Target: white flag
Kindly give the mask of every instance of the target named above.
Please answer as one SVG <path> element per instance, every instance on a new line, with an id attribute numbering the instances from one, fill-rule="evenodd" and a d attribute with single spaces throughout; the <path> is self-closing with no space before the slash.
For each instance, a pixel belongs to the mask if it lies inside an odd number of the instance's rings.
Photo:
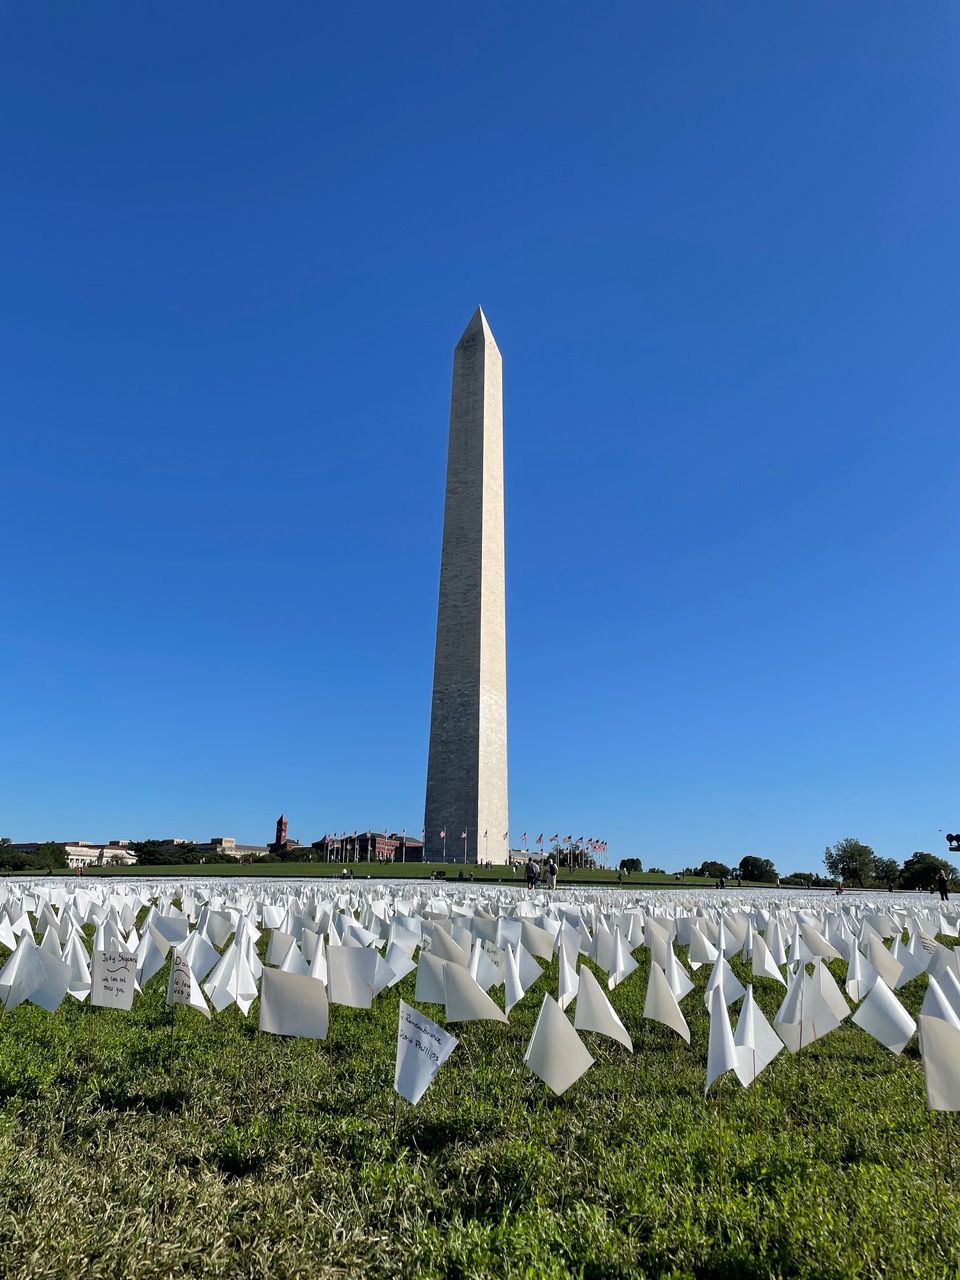
<path id="1" fill-rule="evenodd" d="M 261 980 L 259 1023 L 260 1031 L 277 1035 L 322 1040 L 327 1036 L 329 1011 L 326 991 L 323 983 L 309 976 L 278 969 L 264 968 Z"/>
<path id="2" fill-rule="evenodd" d="M 593 1065 L 594 1060 L 559 1006 L 550 995 L 546 994 L 524 1057 L 527 1067 L 544 1081 L 556 1094 L 561 1095 Z"/>
<path id="3" fill-rule="evenodd" d="M 171 965 L 167 988 L 166 1001 L 168 1005 L 183 1004 L 195 1009 L 209 1019 L 211 1015 L 208 1005 L 186 958 L 174 947 L 172 951 Z"/>
<path id="4" fill-rule="evenodd" d="M 592 971 L 582 964 L 579 973 L 579 983 L 574 1024 L 576 1030 L 588 1030 L 608 1037 L 621 1043 L 629 1052 L 633 1052 L 632 1040 Z"/>
<path id="5" fill-rule="evenodd" d="M 916 1030 L 916 1023 L 880 975 L 868 996 L 853 1015 L 851 1020 L 896 1054 L 900 1054 Z"/>
<path id="6" fill-rule="evenodd" d="M 93 955 L 91 1004 L 96 1006 L 131 1010 L 136 982 L 136 956 L 118 948 L 106 950 L 96 950 Z"/>
<path id="7" fill-rule="evenodd" d="M 927 1106 L 929 1110 L 960 1111 L 960 1031 L 940 1018 L 921 1014 L 919 1018 L 921 1051 L 926 1086 Z"/>
<path id="8" fill-rule="evenodd" d="M 399 1019 L 394 1089 L 411 1104 L 416 1105 L 444 1063 L 458 1044 L 458 1040 L 424 1015 L 401 1000 L 399 1006 Z"/>

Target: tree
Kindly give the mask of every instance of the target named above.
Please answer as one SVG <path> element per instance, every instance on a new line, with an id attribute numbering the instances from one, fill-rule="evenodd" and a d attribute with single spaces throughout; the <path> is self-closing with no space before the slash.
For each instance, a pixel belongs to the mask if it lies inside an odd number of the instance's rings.
<path id="1" fill-rule="evenodd" d="M 824 854 L 824 863 L 828 872 L 843 882 L 851 882 L 863 887 L 872 876 L 875 855 L 874 850 L 853 837 L 848 837 L 826 848 Z"/>
<path id="2" fill-rule="evenodd" d="M 772 860 L 751 855 L 747 855 L 739 862 L 739 869 L 742 879 L 767 883 L 773 883 L 778 879 L 778 873 Z"/>
<path id="3" fill-rule="evenodd" d="M 874 883 L 882 886 L 897 885 L 900 875 L 900 865 L 895 859 L 889 858 L 873 857 L 872 879 Z"/>
<path id="4" fill-rule="evenodd" d="M 717 861 L 707 860 L 700 867 L 694 870 L 693 874 L 697 876 L 710 878 L 714 879 L 725 878 L 730 875 L 730 868 L 724 864 Z"/>
<path id="5" fill-rule="evenodd" d="M 133 842 L 130 847 L 136 854 L 139 865 L 179 865 L 200 863 L 201 856 L 195 844 L 178 844 L 157 840 L 147 840 L 140 842 Z"/>
<path id="6" fill-rule="evenodd" d="M 905 861 L 900 877 L 901 887 L 909 889 L 929 889 L 934 886 L 939 872 L 942 868 L 950 881 L 954 881 L 958 876 L 957 868 L 945 860 L 928 852 L 918 851 Z"/>
<path id="7" fill-rule="evenodd" d="M 64 845 L 53 842 L 46 842 L 38 846 L 35 851 L 14 850 L 9 843 L 0 846 L 0 870 L 15 871 L 32 871 L 52 869 L 65 869 L 67 865 Z"/>
<path id="8" fill-rule="evenodd" d="M 643 871 L 641 859 L 636 858 L 625 858 L 620 860 L 619 866 L 621 870 L 630 873 L 639 873 Z"/>

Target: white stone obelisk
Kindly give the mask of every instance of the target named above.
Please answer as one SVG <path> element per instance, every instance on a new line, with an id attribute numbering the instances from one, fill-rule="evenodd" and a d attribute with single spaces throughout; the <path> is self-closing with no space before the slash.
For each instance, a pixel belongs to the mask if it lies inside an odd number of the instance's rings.
<path id="1" fill-rule="evenodd" d="M 443 858 L 444 840 L 452 858 L 465 856 L 468 863 L 507 861 L 508 803 L 507 765 L 502 389 L 502 358 L 483 312 L 478 307 L 455 349 L 453 376 L 432 707 L 424 826 L 425 858 L 436 861 Z"/>

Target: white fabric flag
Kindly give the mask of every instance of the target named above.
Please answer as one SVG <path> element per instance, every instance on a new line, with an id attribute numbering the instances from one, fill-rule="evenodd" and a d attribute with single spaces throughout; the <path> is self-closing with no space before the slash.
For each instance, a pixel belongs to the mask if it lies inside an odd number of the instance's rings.
<path id="1" fill-rule="evenodd" d="M 80 1001 L 86 999 L 91 989 L 91 976 L 86 949 L 78 932 L 74 929 L 70 934 L 63 949 L 62 958 L 69 966 L 71 973 L 68 992 L 71 996 Z"/>
<path id="2" fill-rule="evenodd" d="M 545 994 L 532 1035 L 524 1054 L 524 1061 L 528 1068 L 548 1085 L 555 1094 L 562 1095 L 593 1065 L 594 1060 L 557 1003 L 549 994 Z"/>
<path id="3" fill-rule="evenodd" d="M 397 1050 L 394 1084 L 394 1090 L 414 1106 L 418 1103 L 444 1063 L 458 1044 L 458 1040 L 420 1012 L 401 1000 L 399 1004 L 399 1016 Z"/>
<path id="4" fill-rule="evenodd" d="M 309 975 L 312 979 L 320 981 L 326 986 L 328 979 L 328 975 L 326 959 L 326 948 L 322 937 L 318 937 L 314 952 L 310 964 Z"/>
<path id="5" fill-rule="evenodd" d="M 309 976 L 309 967 L 297 943 L 293 941 L 287 948 L 284 956 L 279 966 L 279 971 L 300 976 Z"/>
<path id="6" fill-rule="evenodd" d="M 960 1019 L 952 1005 L 945 995 L 940 985 L 935 978 L 930 977 L 928 981 L 928 986 L 921 1009 L 921 1014 L 928 1017 L 939 1017 L 950 1025 L 960 1029 Z"/>
<path id="7" fill-rule="evenodd" d="M 736 977 L 729 965 L 721 949 L 714 964 L 705 992 L 704 999 L 705 1007 L 710 1011 L 713 990 L 718 988 L 722 991 L 725 1004 L 730 1005 L 745 995 L 745 989 Z"/>
<path id="8" fill-rule="evenodd" d="M 381 959 L 374 949 L 355 946 L 345 946 L 332 944 L 327 947 L 328 986 L 327 990 L 330 1003 L 361 1009 L 371 1008 L 377 982 L 377 961 Z"/>
<path id="9" fill-rule="evenodd" d="M 655 961 L 651 961 L 643 1013 L 644 1018 L 658 1021 L 672 1029 L 690 1044 L 690 1031 L 678 1002 L 664 972 Z"/>
<path id="10" fill-rule="evenodd" d="M 32 945 L 23 955 L 22 962 L 17 968 L 14 980 L 6 996 L 6 1007 L 10 1011 L 27 1000 L 52 1013 L 57 1009 L 68 991 L 70 978 L 70 967 L 54 955 Z"/>
<path id="11" fill-rule="evenodd" d="M 850 1009 L 845 1000 L 830 971 L 822 960 L 817 960 L 815 964 L 814 973 L 812 979 L 814 985 L 826 1003 L 841 1022 L 850 1015 Z"/>
<path id="12" fill-rule="evenodd" d="M 705 1094 L 709 1091 L 711 1084 L 723 1074 L 730 1070 L 736 1071 L 737 1057 L 722 989 L 718 984 L 713 990 L 710 1007 L 710 1019 Z"/>
<path id="13" fill-rule="evenodd" d="M 561 947 L 559 954 L 558 1003 L 561 1010 L 565 1010 L 576 997 L 579 981 L 575 965 L 569 957 L 565 947 Z"/>
<path id="14" fill-rule="evenodd" d="M 554 935 L 547 930 L 524 919 L 522 923 L 521 938 L 522 943 L 532 955 L 548 962 L 553 958 Z"/>
<path id="15" fill-rule="evenodd" d="M 259 1017 L 259 1028 L 261 1032 L 278 1035 L 321 1040 L 327 1037 L 329 1014 L 328 1000 L 324 984 L 309 976 L 276 969 L 265 968 L 261 978 Z"/>
<path id="16" fill-rule="evenodd" d="M 848 996 L 857 1003 L 865 999 L 878 977 L 877 971 L 854 944 L 851 949 L 846 973 L 845 986 Z"/>
<path id="17" fill-rule="evenodd" d="M 917 1029 L 914 1020 L 890 989 L 884 979 L 880 975 L 868 996 L 852 1016 L 852 1021 L 896 1054 L 900 1054 Z"/>
<path id="18" fill-rule="evenodd" d="M 691 938 L 688 951 L 688 964 L 691 969 L 696 970 L 703 964 L 714 964 L 719 953 L 716 947 L 704 936 L 696 924 L 691 931 Z"/>
<path id="19" fill-rule="evenodd" d="M 525 994 L 521 980 L 516 955 L 512 944 L 507 943 L 506 952 L 505 997 L 505 1011 L 508 1015 Z"/>
<path id="20" fill-rule="evenodd" d="M 503 981 L 503 975 L 501 970 L 502 960 L 499 965 L 487 948 L 489 945 L 493 946 L 493 952 L 502 957 L 504 953 L 495 944 L 485 944 L 484 940 L 478 938 L 475 942 L 472 949 L 468 971 L 484 992 L 488 991 Z"/>
<path id="21" fill-rule="evenodd" d="M 786 982 L 761 935 L 754 930 L 751 960 L 753 978 L 766 977 L 775 980 L 786 986 Z"/>
<path id="22" fill-rule="evenodd" d="M 521 941 L 514 946 L 519 976 L 525 994 L 541 976 L 543 971 L 541 967 Z"/>
<path id="23" fill-rule="evenodd" d="M 470 960 L 469 954 L 453 940 L 451 936 L 439 928 L 435 928 L 432 935 L 430 951 L 433 956 L 441 960 L 467 968 Z"/>
<path id="24" fill-rule="evenodd" d="M 677 1001 L 681 1001 L 694 988 L 694 984 L 689 975 L 676 956 L 671 942 L 666 948 L 666 965 L 662 966 L 668 983 Z"/>
<path id="25" fill-rule="evenodd" d="M 385 962 L 392 972 L 392 976 L 388 984 L 391 987 L 397 984 L 404 977 L 417 968 L 416 962 L 412 959 L 412 955 L 398 943 L 393 941 L 388 943 L 386 954 L 384 958 Z"/>
<path id="26" fill-rule="evenodd" d="M 838 1027 L 840 1022 L 802 967 L 796 972 L 783 1003 L 774 1020 L 774 1029 L 791 1052 L 797 1052 Z"/>
<path id="27" fill-rule="evenodd" d="M 195 1009 L 210 1020 L 210 1010 L 188 961 L 177 947 L 173 947 L 171 953 L 171 964 L 167 987 L 166 1000 L 168 1005 L 182 1004 Z"/>
<path id="28" fill-rule="evenodd" d="M 960 1111 L 960 1030 L 941 1019 L 920 1013 L 919 1021 L 921 1053 L 924 1070 L 928 1110 L 951 1111 Z"/>
<path id="29" fill-rule="evenodd" d="M 178 947 L 180 954 L 187 960 L 194 975 L 198 982 L 202 982 L 220 960 L 220 954 L 210 942 L 199 931 L 195 931 L 190 934 L 185 942 Z"/>
<path id="30" fill-rule="evenodd" d="M 490 1020 L 506 1023 L 508 1018 L 471 976 L 468 970 L 458 965 L 449 963 L 444 966 L 445 1016 L 447 1022 Z"/>
<path id="31" fill-rule="evenodd" d="M 421 1002 L 441 1004 L 445 1003 L 445 994 L 443 973 L 447 963 L 428 952 L 421 950 L 417 968 L 415 999 Z"/>
<path id="32" fill-rule="evenodd" d="M 783 1042 L 770 1025 L 763 1013 L 755 1002 L 752 985 L 748 985 L 734 1035 L 736 1058 L 735 1070 L 742 1086 L 747 1087 L 784 1048 Z"/>
<path id="33" fill-rule="evenodd" d="M 95 950 L 93 956 L 91 998 L 92 1005 L 129 1011 L 132 1007 L 136 984 L 136 956 L 117 947 L 106 950 Z"/>
<path id="34" fill-rule="evenodd" d="M 869 939 L 869 958 L 871 963 L 891 991 L 895 988 L 903 970 L 903 966 L 890 952 L 875 933 Z"/>
<path id="35" fill-rule="evenodd" d="M 638 968 L 638 963 L 630 952 L 628 944 L 621 931 L 618 927 L 614 936 L 613 968 L 610 972 L 607 985 L 610 991 Z"/>
<path id="36" fill-rule="evenodd" d="M 633 1052 L 632 1040 L 592 971 L 582 964 L 579 971 L 579 983 L 574 1024 L 575 1029 L 579 1031 L 585 1030 L 604 1035 L 622 1044 L 629 1052 Z"/>

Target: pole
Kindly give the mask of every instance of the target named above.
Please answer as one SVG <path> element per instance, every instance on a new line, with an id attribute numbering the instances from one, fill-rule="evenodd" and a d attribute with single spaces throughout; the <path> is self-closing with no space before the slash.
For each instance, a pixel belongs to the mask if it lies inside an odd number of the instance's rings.
<path id="1" fill-rule="evenodd" d="M 465 830 L 463 834 L 463 863 L 465 867 L 467 864 L 467 831 Z"/>

